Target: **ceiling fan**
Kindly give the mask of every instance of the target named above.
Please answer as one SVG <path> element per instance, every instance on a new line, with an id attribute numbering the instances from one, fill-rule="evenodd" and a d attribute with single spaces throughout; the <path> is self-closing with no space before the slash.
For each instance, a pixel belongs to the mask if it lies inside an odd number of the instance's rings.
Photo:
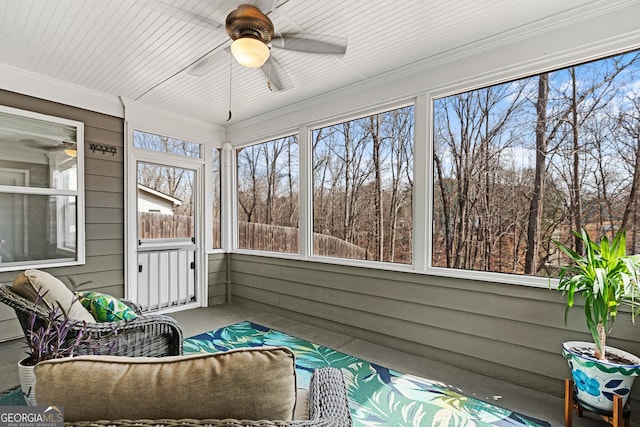
<path id="1" fill-rule="evenodd" d="M 232 42 L 230 46 L 231 53 L 238 63 L 248 68 L 260 68 L 267 78 L 268 85 L 271 90 L 285 90 L 291 88 L 292 84 L 284 69 L 271 53 L 271 49 L 279 49 L 316 54 L 343 56 L 346 52 L 348 42 L 346 38 L 319 34 L 303 33 L 277 33 L 271 19 L 256 6 L 249 4 L 242 4 L 228 14 L 224 26 L 206 17 L 184 9 L 162 0 L 156 0 L 152 2 L 162 6 L 161 10 L 168 12 L 175 16 L 190 20 L 196 19 L 198 23 L 217 31 L 225 31 Z M 217 59 L 220 48 L 216 46 L 187 68 L 190 75 L 202 76 L 208 73 Z"/>

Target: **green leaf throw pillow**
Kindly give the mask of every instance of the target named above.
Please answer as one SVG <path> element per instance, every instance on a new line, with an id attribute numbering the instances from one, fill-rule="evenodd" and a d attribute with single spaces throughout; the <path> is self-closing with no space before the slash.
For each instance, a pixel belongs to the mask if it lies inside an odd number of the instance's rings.
<path id="1" fill-rule="evenodd" d="M 131 320 L 137 318 L 137 313 L 117 298 L 106 294 L 90 291 L 76 293 L 81 304 L 93 315 L 97 322 L 115 322 L 123 320 Z"/>

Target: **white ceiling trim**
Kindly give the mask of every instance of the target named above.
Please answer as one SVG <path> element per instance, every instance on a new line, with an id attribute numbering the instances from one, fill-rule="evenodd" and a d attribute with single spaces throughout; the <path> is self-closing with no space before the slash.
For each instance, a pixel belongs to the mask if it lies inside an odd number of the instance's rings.
<path id="1" fill-rule="evenodd" d="M 13 67 L 0 63 L 0 88 L 5 90 L 100 113 L 125 119 L 125 104 L 121 97 L 111 95 L 98 91 Z M 160 128 L 171 134 L 170 124 L 177 126 L 177 129 L 192 129 L 185 134 L 193 136 L 193 141 L 215 141 L 220 147 L 224 139 L 224 128 L 210 123 L 205 123 L 186 116 L 181 116 L 175 113 L 147 105 L 140 102 L 128 101 L 127 108 L 137 112 L 138 117 L 144 117 L 144 123 L 156 122 L 166 124 Z M 152 111 L 156 119 L 150 119 L 147 114 Z M 206 134 L 206 139 L 202 136 Z"/>
<path id="2" fill-rule="evenodd" d="M 590 6 L 582 6 L 577 14 L 576 9 L 556 15 L 515 28 L 483 38 L 453 49 L 448 52 L 423 59 L 411 66 L 403 67 L 407 74 L 434 69 L 450 63 L 487 52 L 494 51 L 505 46 L 512 45 L 525 40 L 532 40 L 536 38 L 555 31 L 562 31 L 568 27 L 573 27 L 583 22 L 602 17 L 633 6 L 634 8 L 624 15 L 633 19 L 637 23 L 635 11 L 639 9 L 639 4 L 637 0 L 630 0 L 624 3 L 617 3 L 596 8 Z"/>
<path id="3" fill-rule="evenodd" d="M 187 117 L 146 105 L 132 100 L 122 99 L 122 105 L 124 105 L 124 116 L 128 126 L 134 129 L 174 138 L 207 145 L 212 145 L 220 148 L 224 142 L 225 134 L 224 127 L 212 124 L 204 123 Z"/>
<path id="4" fill-rule="evenodd" d="M 118 117 L 124 117 L 124 109 L 118 97 L 89 89 L 85 87 L 58 80 L 0 63 L 0 88 L 38 98 Z"/>

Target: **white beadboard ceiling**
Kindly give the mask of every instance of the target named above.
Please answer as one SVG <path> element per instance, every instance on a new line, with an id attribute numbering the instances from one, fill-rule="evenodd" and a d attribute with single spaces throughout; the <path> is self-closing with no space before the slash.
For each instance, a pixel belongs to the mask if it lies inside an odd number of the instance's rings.
<path id="1" fill-rule="evenodd" d="M 305 32 L 347 37 L 347 53 L 342 57 L 318 55 L 272 49 L 272 54 L 285 70 L 294 86 L 287 91 L 271 92 L 261 71 L 242 67 L 234 62 L 232 66 L 231 93 L 232 124 L 428 59 L 473 48 L 480 41 L 513 36 L 521 29 L 527 31 L 600 13 L 627 2 L 620 0 L 259 0 L 232 1 L 186 0 L 0 0 L 0 67 L 15 71 L 26 70 L 25 76 L 37 75 L 89 89 L 109 96 L 132 100 L 211 124 L 225 125 L 229 106 L 230 78 L 230 57 L 224 49 L 231 44 L 223 28 L 216 28 L 216 24 L 223 24 L 227 14 L 241 3 L 250 3 L 258 6 L 271 17 L 277 32 Z M 214 55 L 210 72 L 200 78 L 189 74 L 188 67 L 207 55 Z"/>

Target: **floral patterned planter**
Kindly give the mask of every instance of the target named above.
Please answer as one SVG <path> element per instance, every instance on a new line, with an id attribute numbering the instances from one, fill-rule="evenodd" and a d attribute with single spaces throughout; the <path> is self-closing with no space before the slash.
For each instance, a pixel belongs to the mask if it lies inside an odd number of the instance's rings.
<path id="1" fill-rule="evenodd" d="M 613 398 L 615 394 L 622 397 L 624 406 L 627 400 L 636 376 L 640 375 L 640 358 L 624 351 L 608 346 L 607 353 L 614 353 L 635 362 L 631 365 L 621 365 L 597 360 L 575 351 L 576 348 L 593 350 L 596 344 L 586 342 L 574 341 L 564 342 L 562 348 L 563 355 L 568 362 L 576 389 L 578 400 L 597 409 L 609 412 L 613 410 Z"/>

